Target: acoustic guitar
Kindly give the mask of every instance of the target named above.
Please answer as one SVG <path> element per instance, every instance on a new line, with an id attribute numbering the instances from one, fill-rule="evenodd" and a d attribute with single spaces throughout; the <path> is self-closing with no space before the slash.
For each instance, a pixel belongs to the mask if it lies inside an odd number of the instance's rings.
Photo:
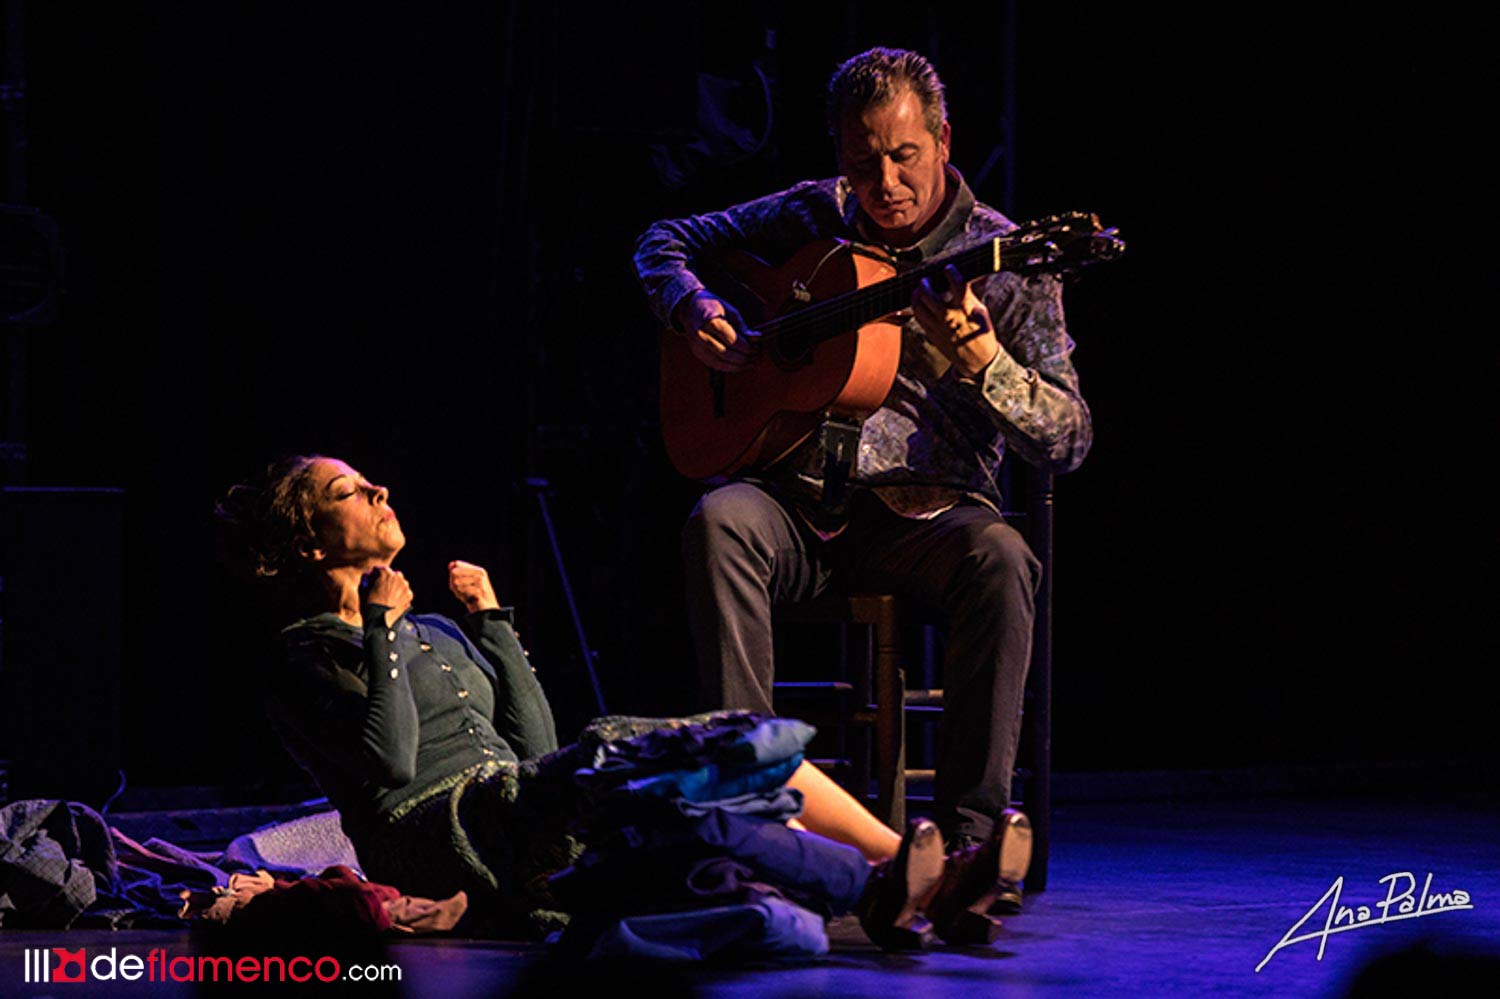
<path id="1" fill-rule="evenodd" d="M 898 274 L 895 261 L 876 248 L 840 240 L 812 242 L 779 267 L 737 250 L 715 261 L 712 292 L 734 305 L 759 337 L 760 349 L 747 366 L 733 373 L 714 372 L 692 355 L 688 339 L 668 329 L 661 336 L 660 412 L 666 451 L 677 470 L 691 479 L 714 480 L 750 467 L 764 467 L 783 457 L 814 432 L 826 417 L 860 420 L 881 406 L 894 380 L 900 358 L 902 317 L 920 280 L 933 276 L 935 287 L 944 287 L 942 271 L 951 264 L 966 282 L 1004 270 L 1021 274 L 1068 272 L 1121 255 L 1125 246 L 1114 229 L 1103 229 L 1093 214 L 1071 213 L 1033 221 L 1008 234 L 927 262 L 922 268 Z"/>

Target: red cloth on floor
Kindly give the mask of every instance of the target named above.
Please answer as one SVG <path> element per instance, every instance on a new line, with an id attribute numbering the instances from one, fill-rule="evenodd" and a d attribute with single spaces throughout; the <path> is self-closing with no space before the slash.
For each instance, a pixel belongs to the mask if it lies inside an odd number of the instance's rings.
<path id="1" fill-rule="evenodd" d="M 448 899 L 437 901 L 402 895 L 395 887 L 363 880 L 345 865 L 335 865 L 316 877 L 276 881 L 263 871 L 253 875 L 235 874 L 226 889 L 217 889 L 214 894 L 184 892 L 184 915 L 196 914 L 210 921 L 227 924 L 238 933 L 286 935 L 355 935 L 372 931 L 376 934 L 392 930 L 409 933 L 438 932 L 452 928 L 467 909 L 467 897 L 462 891 Z"/>

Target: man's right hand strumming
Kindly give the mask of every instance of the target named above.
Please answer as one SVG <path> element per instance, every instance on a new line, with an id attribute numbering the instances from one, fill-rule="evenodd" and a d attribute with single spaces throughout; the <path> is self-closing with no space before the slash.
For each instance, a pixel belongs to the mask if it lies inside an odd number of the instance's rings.
<path id="1" fill-rule="evenodd" d="M 758 334 L 747 328 L 739 313 L 734 307 L 706 290 L 700 290 L 678 305 L 674 314 L 675 326 L 688 337 L 691 351 L 696 358 L 713 370 L 728 372 L 740 370 L 749 363 L 758 347 Z"/>

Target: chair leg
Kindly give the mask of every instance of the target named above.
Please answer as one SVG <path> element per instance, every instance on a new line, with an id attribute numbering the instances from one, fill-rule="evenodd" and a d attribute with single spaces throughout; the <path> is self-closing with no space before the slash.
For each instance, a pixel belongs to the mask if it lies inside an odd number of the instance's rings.
<path id="1" fill-rule="evenodd" d="M 1030 691 L 1026 707 L 1030 731 L 1029 747 L 1032 782 L 1027 808 L 1034 833 L 1034 845 L 1029 871 L 1025 880 L 1027 892 L 1037 892 L 1046 889 L 1050 856 L 1051 800 L 1052 615 L 1053 603 L 1053 525 L 1054 503 L 1053 483 L 1051 474 L 1033 471 L 1029 477 L 1029 505 L 1032 511 L 1029 541 L 1034 553 L 1043 566 L 1041 588 L 1037 596 L 1032 658 L 1028 680 Z"/>
<path id="2" fill-rule="evenodd" d="M 905 679 L 900 659 L 899 630 L 894 599 L 888 596 L 858 599 L 866 606 L 854 608 L 857 616 L 872 623 L 874 634 L 874 670 L 877 814 L 894 829 L 903 829 L 906 822 L 905 708 L 904 703 Z"/>
<path id="3" fill-rule="evenodd" d="M 845 624 L 840 627 L 841 652 L 840 661 L 844 666 L 844 680 L 852 683 L 854 688 L 852 710 L 863 712 L 875 701 L 871 663 L 868 647 L 863 643 L 858 644 L 861 658 L 857 669 L 852 666 L 853 661 L 850 640 L 850 625 Z M 873 734 L 868 726 L 845 726 L 843 737 L 846 741 L 852 737 L 859 741 L 847 755 L 851 762 L 851 785 L 860 803 L 868 803 L 872 780 L 875 776 Z"/>

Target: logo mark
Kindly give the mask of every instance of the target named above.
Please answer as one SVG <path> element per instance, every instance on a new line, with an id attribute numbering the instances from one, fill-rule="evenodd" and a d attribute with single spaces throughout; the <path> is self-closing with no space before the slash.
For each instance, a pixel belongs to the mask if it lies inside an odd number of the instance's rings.
<path id="1" fill-rule="evenodd" d="M 57 982 L 77 983 L 85 981 L 85 959 L 86 951 L 83 947 L 75 951 L 54 947 L 51 952 L 58 958 L 59 963 L 52 973 L 52 981 Z"/>
<path id="2" fill-rule="evenodd" d="M 49 949 L 29 948 L 24 951 L 24 974 L 26 982 L 43 983 L 47 982 L 80 983 L 86 981 L 86 949 L 71 950 L 53 947 Z M 54 957 L 56 961 L 55 969 L 53 962 Z"/>

